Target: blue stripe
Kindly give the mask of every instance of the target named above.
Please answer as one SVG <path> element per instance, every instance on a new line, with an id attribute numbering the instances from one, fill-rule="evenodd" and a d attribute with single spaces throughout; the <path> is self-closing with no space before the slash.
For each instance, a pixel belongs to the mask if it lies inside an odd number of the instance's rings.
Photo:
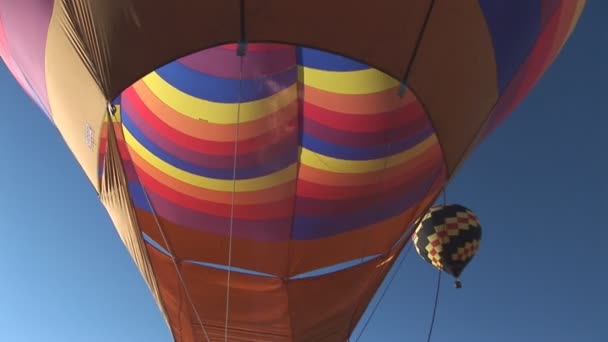
<path id="1" fill-rule="evenodd" d="M 486 21 L 493 42 L 497 67 L 499 88 L 502 93 L 516 73 L 533 47 L 540 32 L 541 14 L 541 5 L 539 0 L 480 0 L 480 6 L 485 15 Z"/>
<path id="2" fill-rule="evenodd" d="M 145 210 L 143 211 L 152 212 L 148 202 L 142 185 L 138 182 L 133 181 L 129 181 L 128 187 L 131 199 L 134 205 L 140 209 Z"/>
<path id="3" fill-rule="evenodd" d="M 149 125 L 138 115 L 130 115 L 129 119 L 132 125 L 138 127 L 140 132 L 158 146 L 178 158 L 194 164 L 215 169 L 232 168 L 234 164 L 233 145 L 231 151 L 221 154 L 207 154 L 208 148 L 202 151 L 198 151 L 189 148 L 197 144 L 194 141 L 191 146 L 185 147 L 177 144 L 172 140 L 155 130 Z M 299 145 L 299 138 L 297 134 L 288 134 L 276 136 L 276 133 L 274 138 L 268 137 L 273 141 L 267 141 L 266 144 L 246 153 L 240 153 L 237 160 L 237 168 L 247 167 L 259 164 L 262 160 L 266 161 L 275 162 L 278 156 L 289 153 L 289 150 L 296 150 Z M 132 98 L 124 98 L 122 104 L 124 112 L 131 113 L 139 113 L 132 103 Z M 248 144 L 247 140 L 242 143 Z M 200 158 L 203 154 L 205 158 Z M 239 143 L 239 151 L 241 148 Z"/>
<path id="4" fill-rule="evenodd" d="M 291 68 L 272 75 L 255 79 L 229 79 L 205 74 L 189 68 L 178 62 L 172 62 L 156 70 L 157 74 L 174 87 L 192 96 L 214 102 L 227 103 L 247 102 L 265 98 L 285 89 L 294 84 L 297 80 L 297 68 Z"/>
<path id="5" fill-rule="evenodd" d="M 115 105 L 120 105 L 122 100 L 121 101 L 122 97 L 122 93 L 118 95 L 111 103 Z"/>
<path id="6" fill-rule="evenodd" d="M 298 65 L 317 69 L 333 71 L 354 71 L 367 69 L 371 68 L 367 65 L 353 60 L 346 57 L 319 50 L 299 47 L 296 51 L 297 61 Z"/>
<path id="7" fill-rule="evenodd" d="M 372 146 L 357 147 L 338 145 L 324 141 L 314 136 L 303 133 L 301 143 L 303 147 L 326 156 L 342 159 L 353 160 L 367 160 L 380 158 L 390 156 L 402 152 L 411 148 L 418 144 L 430 136 L 433 132 L 432 128 L 428 126 L 414 134 L 405 135 L 404 139 L 391 142 L 391 143 Z"/>
<path id="8" fill-rule="evenodd" d="M 202 167 L 180 159 L 169 153 L 154 143 L 144 134 L 139 129 L 132 121 L 128 112 L 123 109 L 122 114 L 122 124 L 126 127 L 136 140 L 155 156 L 179 169 L 201 176 L 218 179 L 233 179 L 233 167 L 220 169 Z M 255 167 L 245 168 L 238 168 L 236 173 L 237 179 L 249 178 L 253 178 L 267 175 L 285 168 L 293 163 L 297 161 L 297 150 L 295 149 L 290 153 L 286 153 L 270 161 L 263 163 L 258 163 Z M 205 154 L 200 154 L 200 158 L 205 158 Z"/>

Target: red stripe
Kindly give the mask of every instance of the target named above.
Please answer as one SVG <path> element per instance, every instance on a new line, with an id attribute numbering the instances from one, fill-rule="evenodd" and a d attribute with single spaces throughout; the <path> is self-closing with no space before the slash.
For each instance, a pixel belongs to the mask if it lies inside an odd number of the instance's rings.
<path id="1" fill-rule="evenodd" d="M 129 153 L 128 148 L 124 142 L 122 143 L 119 142 L 117 145 L 120 153 L 121 159 L 126 160 L 130 160 L 130 157 Z M 106 153 L 105 148 L 107 139 L 105 138 L 101 138 L 99 142 L 100 146 L 100 150 L 99 154 L 101 155 Z"/>
<path id="2" fill-rule="evenodd" d="M 235 150 L 234 142 L 230 143 L 232 147 L 230 153 L 225 155 L 209 154 L 205 152 L 196 152 L 191 149 L 177 145 L 172 141 L 155 131 L 137 115 L 132 115 L 131 121 L 133 126 L 138 128 L 140 132 L 159 148 L 179 159 L 206 168 L 232 168 L 235 161 L 234 148 Z M 250 153 L 238 153 L 238 158 L 236 158 L 237 167 L 241 168 L 258 167 L 265 164 L 272 163 L 276 164 L 286 160 L 295 158 L 295 154 L 299 143 L 296 127 L 291 128 L 283 126 L 279 126 L 275 130 L 272 137 L 268 137 L 269 141 L 259 149 Z M 238 141 L 238 152 L 241 146 L 246 141 Z"/>
<path id="3" fill-rule="evenodd" d="M 176 205 L 194 211 L 221 217 L 230 217 L 231 213 L 231 204 L 225 204 L 199 199 L 174 190 L 157 181 L 154 177 L 150 177 L 142 168 L 136 168 L 141 182 L 148 190 L 153 192 Z M 260 204 L 240 205 L 235 206 L 239 208 L 233 212 L 235 218 L 254 220 L 263 220 L 288 217 L 292 216 L 293 206 L 292 198 L 288 198 L 280 201 Z M 236 193 L 237 198 L 239 193 Z"/>
<path id="4" fill-rule="evenodd" d="M 187 194 L 200 199 L 213 199 L 214 201 L 229 204 L 234 200 L 238 203 L 249 204 L 257 204 L 282 200 L 291 196 L 295 191 L 296 184 L 295 179 L 275 186 L 257 191 L 244 192 L 240 192 L 236 198 L 232 198 L 231 193 L 202 188 L 192 184 L 186 183 L 167 174 L 151 165 L 134 151 L 129 149 L 131 157 L 136 165 L 158 181 L 174 190 Z"/>
<path id="5" fill-rule="evenodd" d="M 305 118 L 302 124 L 303 130 L 306 134 L 326 142 L 349 147 L 366 147 L 384 145 L 393 142 L 399 142 L 416 136 L 420 137 L 422 133 L 426 132 L 430 133 L 431 129 L 430 125 L 426 117 L 421 117 L 418 121 L 412 124 L 400 125 L 396 125 L 384 131 L 368 132 L 359 132 L 339 130 L 323 125 Z"/>
<path id="6" fill-rule="evenodd" d="M 122 124 L 118 122 L 114 122 L 113 124 L 114 126 L 114 130 L 117 140 L 124 140 L 122 133 Z M 108 122 L 104 122 L 101 127 L 100 135 L 101 136 L 99 137 L 106 138 L 108 134 Z"/>
<path id="7" fill-rule="evenodd" d="M 411 186 L 426 175 L 441 167 L 443 161 L 436 155 L 431 155 L 414 160 L 399 166 L 381 171 L 384 175 L 375 174 L 374 177 L 377 181 L 373 183 L 351 186 L 339 186 L 326 184 L 314 183 L 310 180 L 298 179 L 297 192 L 299 197 L 305 197 L 323 199 L 342 199 L 371 196 L 377 194 L 380 189 L 389 189 L 392 187 L 400 187 L 406 184 Z"/>
<path id="8" fill-rule="evenodd" d="M 137 94 L 132 87 L 123 92 L 122 99 L 126 107 L 131 106 L 135 109 L 135 112 L 130 112 L 129 115 L 137 115 L 157 132 L 178 145 L 186 149 L 207 154 L 224 155 L 234 155 L 234 141 L 228 141 L 222 142 L 199 139 L 183 133 L 176 129 L 168 125 L 156 116 L 145 104 Z M 239 141 L 238 154 L 244 154 L 254 152 L 276 141 L 276 136 L 290 131 L 296 129 L 298 124 L 297 115 L 293 115 L 287 122 L 276 117 L 284 115 L 288 112 L 294 110 L 297 103 L 294 101 L 293 105 L 288 106 L 264 118 L 268 123 L 266 131 L 256 137 Z M 273 124 L 273 121 L 283 121 L 280 126 Z M 242 123 L 241 126 L 247 125 L 247 123 Z M 240 130 L 246 127 L 239 127 Z"/>
<path id="9" fill-rule="evenodd" d="M 527 60 L 518 72 L 504 94 L 500 99 L 498 104 L 493 112 L 489 123 L 484 130 L 484 137 L 493 131 L 521 102 L 540 78 L 545 71 L 548 65 L 553 57 L 551 49 L 555 43 L 559 28 L 560 19 L 563 13 L 564 6 L 562 2 L 560 9 L 556 10 L 545 28 L 541 33 L 530 55 Z"/>
<path id="10" fill-rule="evenodd" d="M 331 200 L 324 198 L 313 199 L 307 198 L 307 205 L 296 205 L 296 215 L 313 216 L 333 216 L 367 209 L 372 205 L 377 205 L 383 203 L 392 202 L 405 194 L 421 187 L 420 181 L 423 177 L 428 179 L 433 173 L 430 172 L 421 174 L 421 177 L 409 178 L 397 185 L 392 185 L 387 182 L 383 182 L 375 186 L 373 192 L 366 194 L 358 194 L 357 198 L 353 198 L 338 200 Z M 298 194 L 298 200 L 303 197 Z"/>
<path id="11" fill-rule="evenodd" d="M 323 108 L 307 102 L 303 102 L 302 114 L 308 119 L 313 120 L 321 124 L 338 130 L 360 132 L 372 132 L 390 129 L 396 126 L 411 125 L 422 118 L 426 119 L 425 115 L 425 111 L 420 102 L 416 101 L 410 103 L 395 110 L 376 114 L 349 114 L 338 112 Z"/>
<path id="12" fill-rule="evenodd" d="M 139 183 L 138 176 L 135 171 L 134 167 L 131 161 L 130 160 L 122 159 L 121 163 L 122 163 L 124 171 L 125 171 L 127 181 L 130 182 L 134 182 Z M 102 154 L 99 155 L 99 165 L 100 171 L 104 171 L 102 170 L 106 168 L 104 164 L 106 155 L 102 153 Z"/>

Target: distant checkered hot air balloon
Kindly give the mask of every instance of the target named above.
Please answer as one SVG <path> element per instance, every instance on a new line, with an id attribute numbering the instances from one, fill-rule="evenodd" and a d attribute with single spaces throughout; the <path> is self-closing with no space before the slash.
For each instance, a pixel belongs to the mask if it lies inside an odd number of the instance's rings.
<path id="1" fill-rule="evenodd" d="M 461 287 L 459 276 L 478 250 L 481 239 L 481 227 L 478 219 L 472 211 L 458 204 L 433 206 L 422 219 L 415 232 L 413 242 L 418 253 L 422 258 L 440 270 L 456 277 L 456 287 Z"/>
<path id="2" fill-rule="evenodd" d="M 581 0 L 298 0 L 0 0 L 0 55 L 15 78 L 49 118 L 85 172 L 146 281 L 177 342 L 208 341 L 346 341 L 407 241 L 414 221 L 423 215 L 475 146 L 491 133 L 526 95 L 560 51 L 575 26 L 585 2 Z"/>

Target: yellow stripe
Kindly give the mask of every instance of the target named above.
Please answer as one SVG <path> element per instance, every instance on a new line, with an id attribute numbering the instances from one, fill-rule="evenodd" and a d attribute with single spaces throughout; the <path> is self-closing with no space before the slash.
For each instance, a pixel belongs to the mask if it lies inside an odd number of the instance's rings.
<path id="1" fill-rule="evenodd" d="M 222 103 L 209 101 L 198 98 L 185 93 L 174 87 L 162 79 L 155 71 L 142 78 L 144 84 L 147 85 L 151 92 L 163 102 L 178 112 L 193 119 L 206 121 L 210 123 L 219 124 L 235 124 L 237 120 L 238 103 Z M 270 114 L 288 105 L 297 99 L 297 84 L 295 84 L 273 95 L 263 99 L 249 102 L 242 102 L 240 105 L 240 116 L 238 121 L 242 123 L 256 120 Z"/>
<path id="2" fill-rule="evenodd" d="M 139 143 L 124 125 L 123 129 L 126 143 L 142 158 L 151 165 L 166 174 L 176 179 L 191 185 L 202 188 L 218 191 L 231 192 L 233 189 L 233 180 L 222 180 L 200 176 L 184 171 L 160 159 Z M 269 175 L 256 178 L 241 180 L 236 180 L 235 185 L 236 192 L 256 191 L 268 188 L 294 180 L 296 177 L 297 164 L 295 163 L 286 168 Z"/>
<path id="3" fill-rule="evenodd" d="M 560 48 L 561 49 L 567 40 L 568 40 L 577 24 L 584 8 L 586 3 L 586 0 L 581 0 L 583 1 L 578 1 L 575 10 L 572 20 L 570 24 L 570 27 L 565 39 Z"/>
<path id="4" fill-rule="evenodd" d="M 121 105 L 119 104 L 115 104 L 116 112 L 113 114 L 112 119 L 113 122 L 120 122 L 122 121 L 121 114 Z M 103 120 L 104 124 L 108 122 L 108 116 L 106 115 L 104 115 Z"/>
<path id="5" fill-rule="evenodd" d="M 375 69 L 369 69 L 354 71 L 329 71 L 299 66 L 299 81 L 304 83 L 309 86 L 326 91 L 341 94 L 351 94 L 351 95 L 375 93 L 399 86 L 399 82 L 390 76 Z"/>
<path id="6" fill-rule="evenodd" d="M 347 160 L 330 157 L 311 151 L 307 149 L 302 149 L 301 154 L 301 163 L 310 167 L 330 172 L 359 174 L 377 171 L 399 165 L 421 154 L 431 147 L 437 144 L 437 140 L 435 135 L 431 135 L 423 141 L 408 150 L 389 156 L 387 161 L 386 157 L 370 160 Z"/>

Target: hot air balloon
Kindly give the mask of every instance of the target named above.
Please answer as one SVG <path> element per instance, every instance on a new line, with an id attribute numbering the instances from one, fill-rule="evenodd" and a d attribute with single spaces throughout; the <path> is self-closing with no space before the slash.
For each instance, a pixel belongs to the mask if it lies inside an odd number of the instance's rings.
<path id="1" fill-rule="evenodd" d="M 0 55 L 16 79 L 54 124 L 85 172 L 148 285 L 176 341 L 345 341 L 411 234 L 411 224 L 427 210 L 475 145 L 488 136 L 532 87 L 565 44 L 584 6 L 584 1 L 498 0 L 435 1 L 431 0 L 238 1 L 234 0 L 0 0 Z"/>
<path id="2" fill-rule="evenodd" d="M 456 278 L 455 284 L 457 288 L 461 287 L 459 276 L 478 251 L 481 240 L 481 226 L 477 217 L 470 209 L 458 204 L 433 206 L 422 219 L 417 228 L 412 239 L 417 252 L 422 258 L 440 270 L 445 272 Z"/>

